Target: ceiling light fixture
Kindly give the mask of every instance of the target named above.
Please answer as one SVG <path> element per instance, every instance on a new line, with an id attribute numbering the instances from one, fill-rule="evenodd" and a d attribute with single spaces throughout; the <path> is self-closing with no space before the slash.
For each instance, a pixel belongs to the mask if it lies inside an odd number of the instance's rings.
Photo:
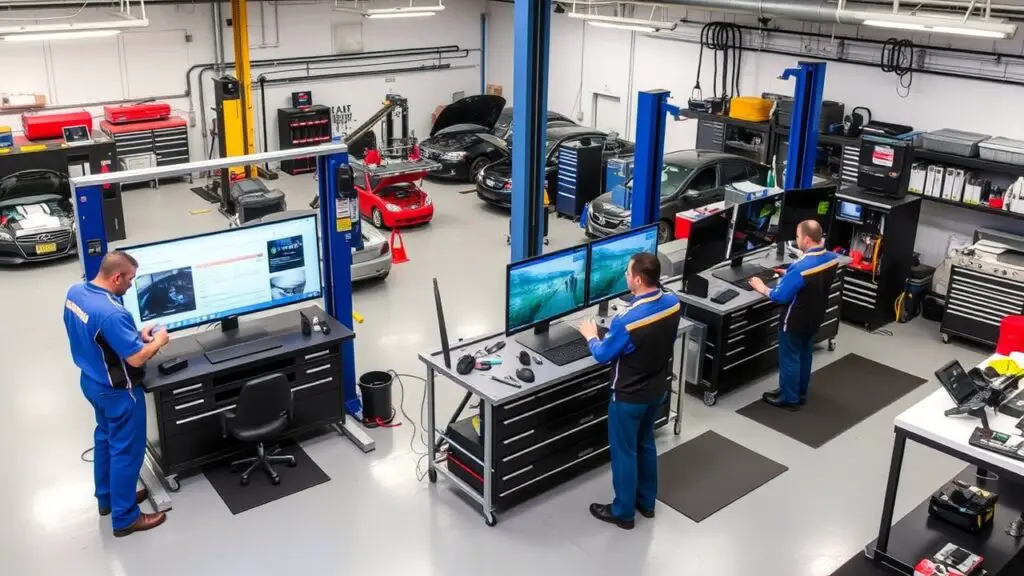
<path id="1" fill-rule="evenodd" d="M 4 42 L 26 42 L 37 41 L 60 40 L 107 37 L 114 36 L 120 33 L 120 30 L 114 29 L 99 29 L 95 30 L 80 30 L 57 32 L 26 33 L 0 36 Z"/>
<path id="2" fill-rule="evenodd" d="M 571 12 L 566 15 L 570 18 L 577 19 L 586 21 L 588 24 L 600 27 L 621 29 L 645 32 L 651 32 L 663 30 L 673 30 L 677 27 L 677 22 L 669 22 L 607 16 L 596 14 L 576 12 Z"/>
<path id="3" fill-rule="evenodd" d="M 366 9 L 363 13 L 364 16 L 370 18 L 396 18 L 413 17 L 434 16 L 437 12 L 445 10 L 444 4 L 440 4 L 429 6 L 414 6 L 371 9 Z"/>
<path id="4" fill-rule="evenodd" d="M 878 12 L 858 11 L 849 14 L 866 26 L 930 33 L 936 33 L 996 39 L 1003 39 L 1012 38 L 1017 30 L 1017 25 L 1000 19 L 969 19 L 955 18 L 934 14 L 889 14 Z"/>
<path id="5" fill-rule="evenodd" d="M 374 19 L 395 18 L 421 17 L 434 16 L 436 13 L 432 11 L 416 11 L 414 12 L 377 13 L 369 13 L 365 15 L 365 17 Z"/>

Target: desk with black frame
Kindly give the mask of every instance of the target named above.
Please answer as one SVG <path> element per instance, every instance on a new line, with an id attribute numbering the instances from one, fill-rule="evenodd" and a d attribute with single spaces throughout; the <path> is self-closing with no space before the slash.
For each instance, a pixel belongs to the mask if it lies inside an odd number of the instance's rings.
<path id="1" fill-rule="evenodd" d="M 179 488 L 178 476 L 200 470 L 203 465 L 228 459 L 246 448 L 223 434 L 219 414 L 235 407 L 235 400 L 245 382 L 272 373 L 284 374 L 291 383 L 294 401 L 294 419 L 285 433 L 286 437 L 298 437 L 324 427 L 342 425 L 345 419 L 341 359 L 341 343 L 355 337 L 354 333 L 317 306 L 309 306 L 301 309 L 308 316 L 319 316 L 330 328 L 329 335 L 315 330 L 309 336 L 301 333 L 299 311 L 290 311 L 240 322 L 240 333 L 256 331 L 264 338 L 274 339 L 274 348 L 214 364 L 207 359 L 197 338 L 202 332 L 173 339 L 147 366 L 147 375 L 142 386 L 146 393 L 147 419 L 147 463 L 173 492 Z M 189 363 L 185 369 L 169 375 L 159 374 L 157 364 L 174 357 L 187 358 Z"/>

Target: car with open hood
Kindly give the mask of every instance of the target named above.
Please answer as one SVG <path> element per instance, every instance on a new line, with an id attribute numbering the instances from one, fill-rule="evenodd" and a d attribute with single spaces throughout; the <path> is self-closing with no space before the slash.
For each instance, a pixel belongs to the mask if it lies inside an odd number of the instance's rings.
<path id="1" fill-rule="evenodd" d="M 502 153 L 496 149 L 493 143 L 479 137 L 480 134 L 487 134 L 506 141 L 511 136 L 513 107 L 504 107 L 505 101 L 502 97 L 494 95 L 476 95 L 461 99 L 445 107 L 438 116 L 431 129 L 430 136 L 419 143 L 422 156 L 441 164 L 441 168 L 429 175 L 433 178 L 458 181 L 471 182 L 478 171 L 485 165 L 502 157 Z M 574 125 L 570 119 L 558 113 L 549 111 L 547 116 L 548 124 Z"/>
<path id="2" fill-rule="evenodd" d="M 419 185 L 430 171 L 437 169 L 437 163 L 428 160 L 416 161 L 402 161 L 376 166 L 368 165 L 355 159 L 351 163 L 353 168 L 354 186 L 358 194 L 360 216 L 369 219 L 376 228 L 392 228 L 425 224 L 432 219 L 434 211 L 432 199 Z"/>
<path id="3" fill-rule="evenodd" d="M 724 186 L 742 181 L 750 181 L 759 185 L 765 185 L 769 168 L 745 157 L 727 153 L 704 150 L 682 150 L 668 153 L 664 156 L 660 187 L 659 241 L 663 243 L 674 239 L 674 219 L 676 213 L 724 200 L 725 193 Z M 586 207 L 584 229 L 588 237 L 604 237 L 630 229 L 630 210 L 613 202 L 613 194 L 609 192 L 601 195 L 590 202 Z M 627 190 L 632 188 L 632 178 L 622 184 Z"/>
<path id="4" fill-rule="evenodd" d="M 557 152 L 560 146 L 571 142 L 600 143 L 603 147 L 602 176 L 609 158 L 632 155 L 634 151 L 633 143 L 619 138 L 615 133 L 608 133 L 595 129 L 573 125 L 549 124 L 546 133 L 546 149 L 544 162 L 546 167 L 546 188 L 549 192 L 549 197 L 553 198 L 557 184 Z M 492 205 L 500 207 L 507 207 L 511 206 L 512 168 L 510 142 L 483 133 L 480 138 L 490 140 L 502 154 L 502 158 L 485 166 L 476 176 L 476 191 L 479 198 Z"/>
<path id="5" fill-rule="evenodd" d="M 10 174 L 0 179 L 0 264 L 19 264 L 31 261 L 42 261 L 65 257 L 77 254 L 77 242 L 75 236 L 75 222 L 68 176 L 57 171 L 44 169 L 31 169 Z"/>

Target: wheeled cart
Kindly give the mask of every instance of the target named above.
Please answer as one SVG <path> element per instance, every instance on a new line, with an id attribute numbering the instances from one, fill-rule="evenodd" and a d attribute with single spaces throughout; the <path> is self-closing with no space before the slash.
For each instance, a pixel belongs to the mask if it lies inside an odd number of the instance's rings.
<path id="1" fill-rule="evenodd" d="M 428 477 L 433 484 L 440 473 L 480 505 L 486 524 L 493 527 L 497 521 L 496 513 L 564 482 L 608 460 L 607 415 L 610 386 L 609 366 L 597 364 L 590 356 L 561 367 L 547 361 L 532 364 L 535 382 L 527 383 L 515 380 L 519 388 L 492 380 L 513 373 L 519 365 L 515 359 L 525 348 L 513 339 L 497 334 L 461 344 L 451 350 L 452 358 L 474 353 L 499 341 L 506 341 L 506 347 L 499 353 L 506 362 L 490 370 L 461 375 L 445 365 L 441 352 L 421 353 L 418 358 L 426 365 L 426 389 L 428 446 L 436 449 L 438 436 L 444 441 L 429 459 Z M 479 413 L 463 420 L 458 413 L 444 429 L 436 421 L 436 378 L 439 374 L 480 399 Z M 704 327 L 685 319 L 680 322 L 680 352 L 675 355 L 679 368 L 669 380 L 680 384 L 684 379 L 699 381 L 700 363 L 695 360 L 702 354 Z M 674 434 L 681 434 L 682 386 L 672 386 L 675 397 L 668 396 L 658 419 L 658 427 L 674 421 Z"/>

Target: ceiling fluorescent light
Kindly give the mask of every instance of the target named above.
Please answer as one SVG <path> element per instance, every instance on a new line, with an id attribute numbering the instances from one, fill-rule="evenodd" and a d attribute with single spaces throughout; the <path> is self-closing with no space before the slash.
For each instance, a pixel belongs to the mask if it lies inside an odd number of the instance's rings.
<path id="1" fill-rule="evenodd" d="M 131 20 L 117 20 L 94 22 L 88 22 L 53 24 L 35 24 L 29 25 L 0 27 L 0 36 L 48 33 L 69 33 L 89 31 L 98 31 L 121 30 L 147 27 L 150 22 L 146 19 L 133 19 Z"/>
<path id="2" fill-rule="evenodd" d="M 924 25 L 905 22 L 899 22 L 869 19 L 863 21 L 862 24 L 866 26 L 885 28 L 906 30 L 923 31 L 926 29 Z"/>
<path id="3" fill-rule="evenodd" d="M 417 11 L 415 12 L 406 12 L 384 13 L 370 13 L 366 14 L 367 18 L 379 19 L 386 18 L 396 18 L 419 17 L 435 16 L 436 12 L 429 12 Z"/>
<path id="4" fill-rule="evenodd" d="M 677 24 L 673 22 L 656 21 L 632 18 L 626 18 L 587 13 L 575 12 L 571 12 L 566 15 L 570 18 L 583 20 L 594 26 L 631 30 L 645 32 L 652 32 L 662 30 L 674 30 Z"/>
<path id="5" fill-rule="evenodd" d="M 369 17 L 387 17 L 391 15 L 399 14 L 403 16 L 414 14 L 432 15 L 440 11 L 444 11 L 444 6 L 440 4 L 429 6 L 415 6 L 372 9 L 366 9 L 365 14 Z M 391 16 L 394 17 L 402 17 L 400 16 Z"/>
<path id="6" fill-rule="evenodd" d="M 58 32 L 29 33 L 0 36 L 6 42 L 23 42 L 57 40 L 66 40 L 88 38 L 108 37 L 118 35 L 121 30 L 111 29 L 103 30 L 86 30 Z"/>
<path id="7" fill-rule="evenodd" d="M 993 30 L 987 30 L 968 28 L 941 26 L 935 26 L 930 28 L 932 32 L 968 36 L 999 39 L 1005 39 L 1013 35 L 1005 32 L 1001 32 Z"/>
<path id="8" fill-rule="evenodd" d="M 1017 30 L 1017 25 L 1000 19 L 970 19 L 966 20 L 935 14 L 888 14 L 880 12 L 865 12 L 853 12 L 854 19 L 860 19 L 862 24 L 866 26 L 908 30 L 929 33 L 937 33 L 999 39 L 1013 38 Z"/>

